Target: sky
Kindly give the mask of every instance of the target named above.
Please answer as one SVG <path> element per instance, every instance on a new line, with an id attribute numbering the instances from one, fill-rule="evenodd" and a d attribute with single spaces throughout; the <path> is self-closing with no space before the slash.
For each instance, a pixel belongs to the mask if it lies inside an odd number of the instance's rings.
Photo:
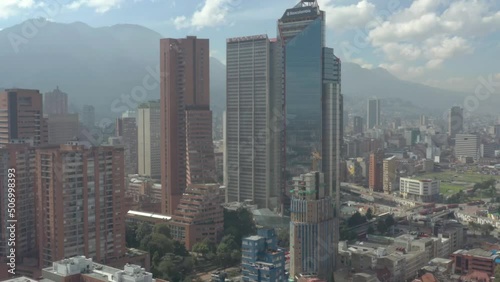
<path id="1" fill-rule="evenodd" d="M 494 0 L 318 0 L 321 9 L 326 12 L 326 45 L 335 48 L 336 55 L 344 61 L 355 62 L 365 68 L 385 68 L 398 78 L 443 88 L 461 91 L 473 91 L 481 78 L 488 80 L 491 76 L 500 78 L 500 1 Z M 0 29 L 17 24 L 31 18 L 43 17 L 56 22 L 68 23 L 80 21 L 95 27 L 126 23 L 142 25 L 158 32 L 166 37 L 180 38 L 190 35 L 211 39 L 211 55 L 225 62 L 225 38 L 262 34 L 267 34 L 271 37 L 276 37 L 276 21 L 289 8 L 293 7 L 300 0 L 15 0 L 0 0 Z"/>

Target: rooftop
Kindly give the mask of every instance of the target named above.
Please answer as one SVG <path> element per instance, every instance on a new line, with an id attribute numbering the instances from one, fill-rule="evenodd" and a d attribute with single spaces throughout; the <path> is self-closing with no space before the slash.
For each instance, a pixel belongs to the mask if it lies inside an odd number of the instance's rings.
<path id="1" fill-rule="evenodd" d="M 131 216 L 146 217 L 157 219 L 165 220 L 167 221 L 171 220 L 172 217 L 170 216 L 159 214 L 143 212 L 130 210 L 129 212 L 128 210 L 127 216 Z"/>
<path id="2" fill-rule="evenodd" d="M 469 255 L 479 257 L 492 258 L 492 259 L 497 257 L 498 256 L 491 253 L 493 252 L 489 251 L 487 251 L 480 249 L 476 249 L 466 250 L 460 249 L 462 250 L 458 250 L 453 253 L 454 255 L 456 254 Z"/>

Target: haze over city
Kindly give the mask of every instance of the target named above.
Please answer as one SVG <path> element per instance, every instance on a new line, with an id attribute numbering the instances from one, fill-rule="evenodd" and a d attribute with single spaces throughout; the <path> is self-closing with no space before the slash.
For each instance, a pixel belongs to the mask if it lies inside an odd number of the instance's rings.
<path id="1" fill-rule="evenodd" d="M 0 262 L 0 281 L 88 282 L 267 281 L 361 282 L 500 281 L 500 79 L 500 2 L 493 0 L 184 0 L 0 0 Z"/>

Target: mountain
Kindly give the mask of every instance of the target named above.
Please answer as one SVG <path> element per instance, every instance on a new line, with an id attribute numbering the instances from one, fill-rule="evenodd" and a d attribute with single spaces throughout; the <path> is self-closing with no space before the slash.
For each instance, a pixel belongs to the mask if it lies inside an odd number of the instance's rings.
<path id="1" fill-rule="evenodd" d="M 124 24 L 107 27 L 92 27 L 80 22 L 66 24 L 44 21 L 42 27 L 31 30 L 27 29 L 28 22 L 0 30 L 0 86 L 7 88 L 15 87 L 40 89 L 43 93 L 52 90 L 57 86 L 70 95 L 71 103 L 80 107 L 84 104 L 91 104 L 95 106 L 98 117 L 115 116 L 125 110 L 133 108 L 142 101 L 159 98 L 158 70 L 159 64 L 159 41 L 163 36 L 156 32 L 141 26 Z M 342 87 L 344 95 L 364 98 L 375 96 L 382 98 L 397 98 L 406 100 L 418 106 L 427 108 L 444 109 L 463 101 L 466 93 L 458 93 L 400 80 L 383 69 L 368 70 L 351 63 L 343 63 L 342 77 L 343 81 Z M 225 65 L 216 59 L 210 58 L 211 92 L 211 103 L 216 116 L 225 108 L 225 82 L 226 74 Z M 145 79 L 150 84 L 155 83 L 154 87 L 143 87 Z M 148 88 L 145 96 L 139 91 Z"/>

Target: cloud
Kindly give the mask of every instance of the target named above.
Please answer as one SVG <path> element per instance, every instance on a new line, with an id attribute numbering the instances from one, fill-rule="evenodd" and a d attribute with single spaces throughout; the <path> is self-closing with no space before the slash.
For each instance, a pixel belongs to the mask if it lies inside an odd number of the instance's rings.
<path id="1" fill-rule="evenodd" d="M 1 0 L 0 3 L 0 19 L 6 19 L 17 14 L 20 10 L 33 8 L 37 5 L 36 4 L 34 0 Z"/>
<path id="2" fill-rule="evenodd" d="M 198 30 L 208 27 L 214 27 L 226 24 L 227 22 L 227 16 L 229 11 L 231 7 L 235 7 L 238 1 L 239 0 L 205 0 L 204 4 L 200 8 L 195 11 L 191 17 L 179 16 L 173 19 L 173 22 L 177 29 L 180 29 L 192 27 Z"/>
<path id="3" fill-rule="evenodd" d="M 339 30 L 352 28 L 357 27 L 362 27 L 366 24 L 373 19 L 376 9 L 375 5 L 366 0 L 362 0 L 355 4 L 350 5 L 346 6 L 338 6 L 333 4 L 333 0 L 319 0 L 318 3 L 321 9 L 326 12 L 326 25 L 334 29 L 339 29 Z"/>
<path id="4" fill-rule="evenodd" d="M 82 7 L 87 7 L 93 9 L 98 13 L 105 13 L 111 9 L 115 8 L 119 8 L 121 3 L 124 1 L 122 0 L 78 0 L 76 1 L 70 2 L 67 6 L 67 8 L 72 9 L 79 9 Z"/>
<path id="5" fill-rule="evenodd" d="M 500 12 L 492 5 L 490 0 L 415 0 L 409 7 L 395 11 L 384 20 L 373 26 L 368 31 L 367 41 L 378 51 L 382 53 L 385 61 L 382 65 L 394 74 L 402 78 L 413 78 L 423 75 L 427 71 L 441 67 L 446 61 L 474 52 L 474 46 L 480 44 L 482 38 L 496 31 L 500 23 Z"/>

